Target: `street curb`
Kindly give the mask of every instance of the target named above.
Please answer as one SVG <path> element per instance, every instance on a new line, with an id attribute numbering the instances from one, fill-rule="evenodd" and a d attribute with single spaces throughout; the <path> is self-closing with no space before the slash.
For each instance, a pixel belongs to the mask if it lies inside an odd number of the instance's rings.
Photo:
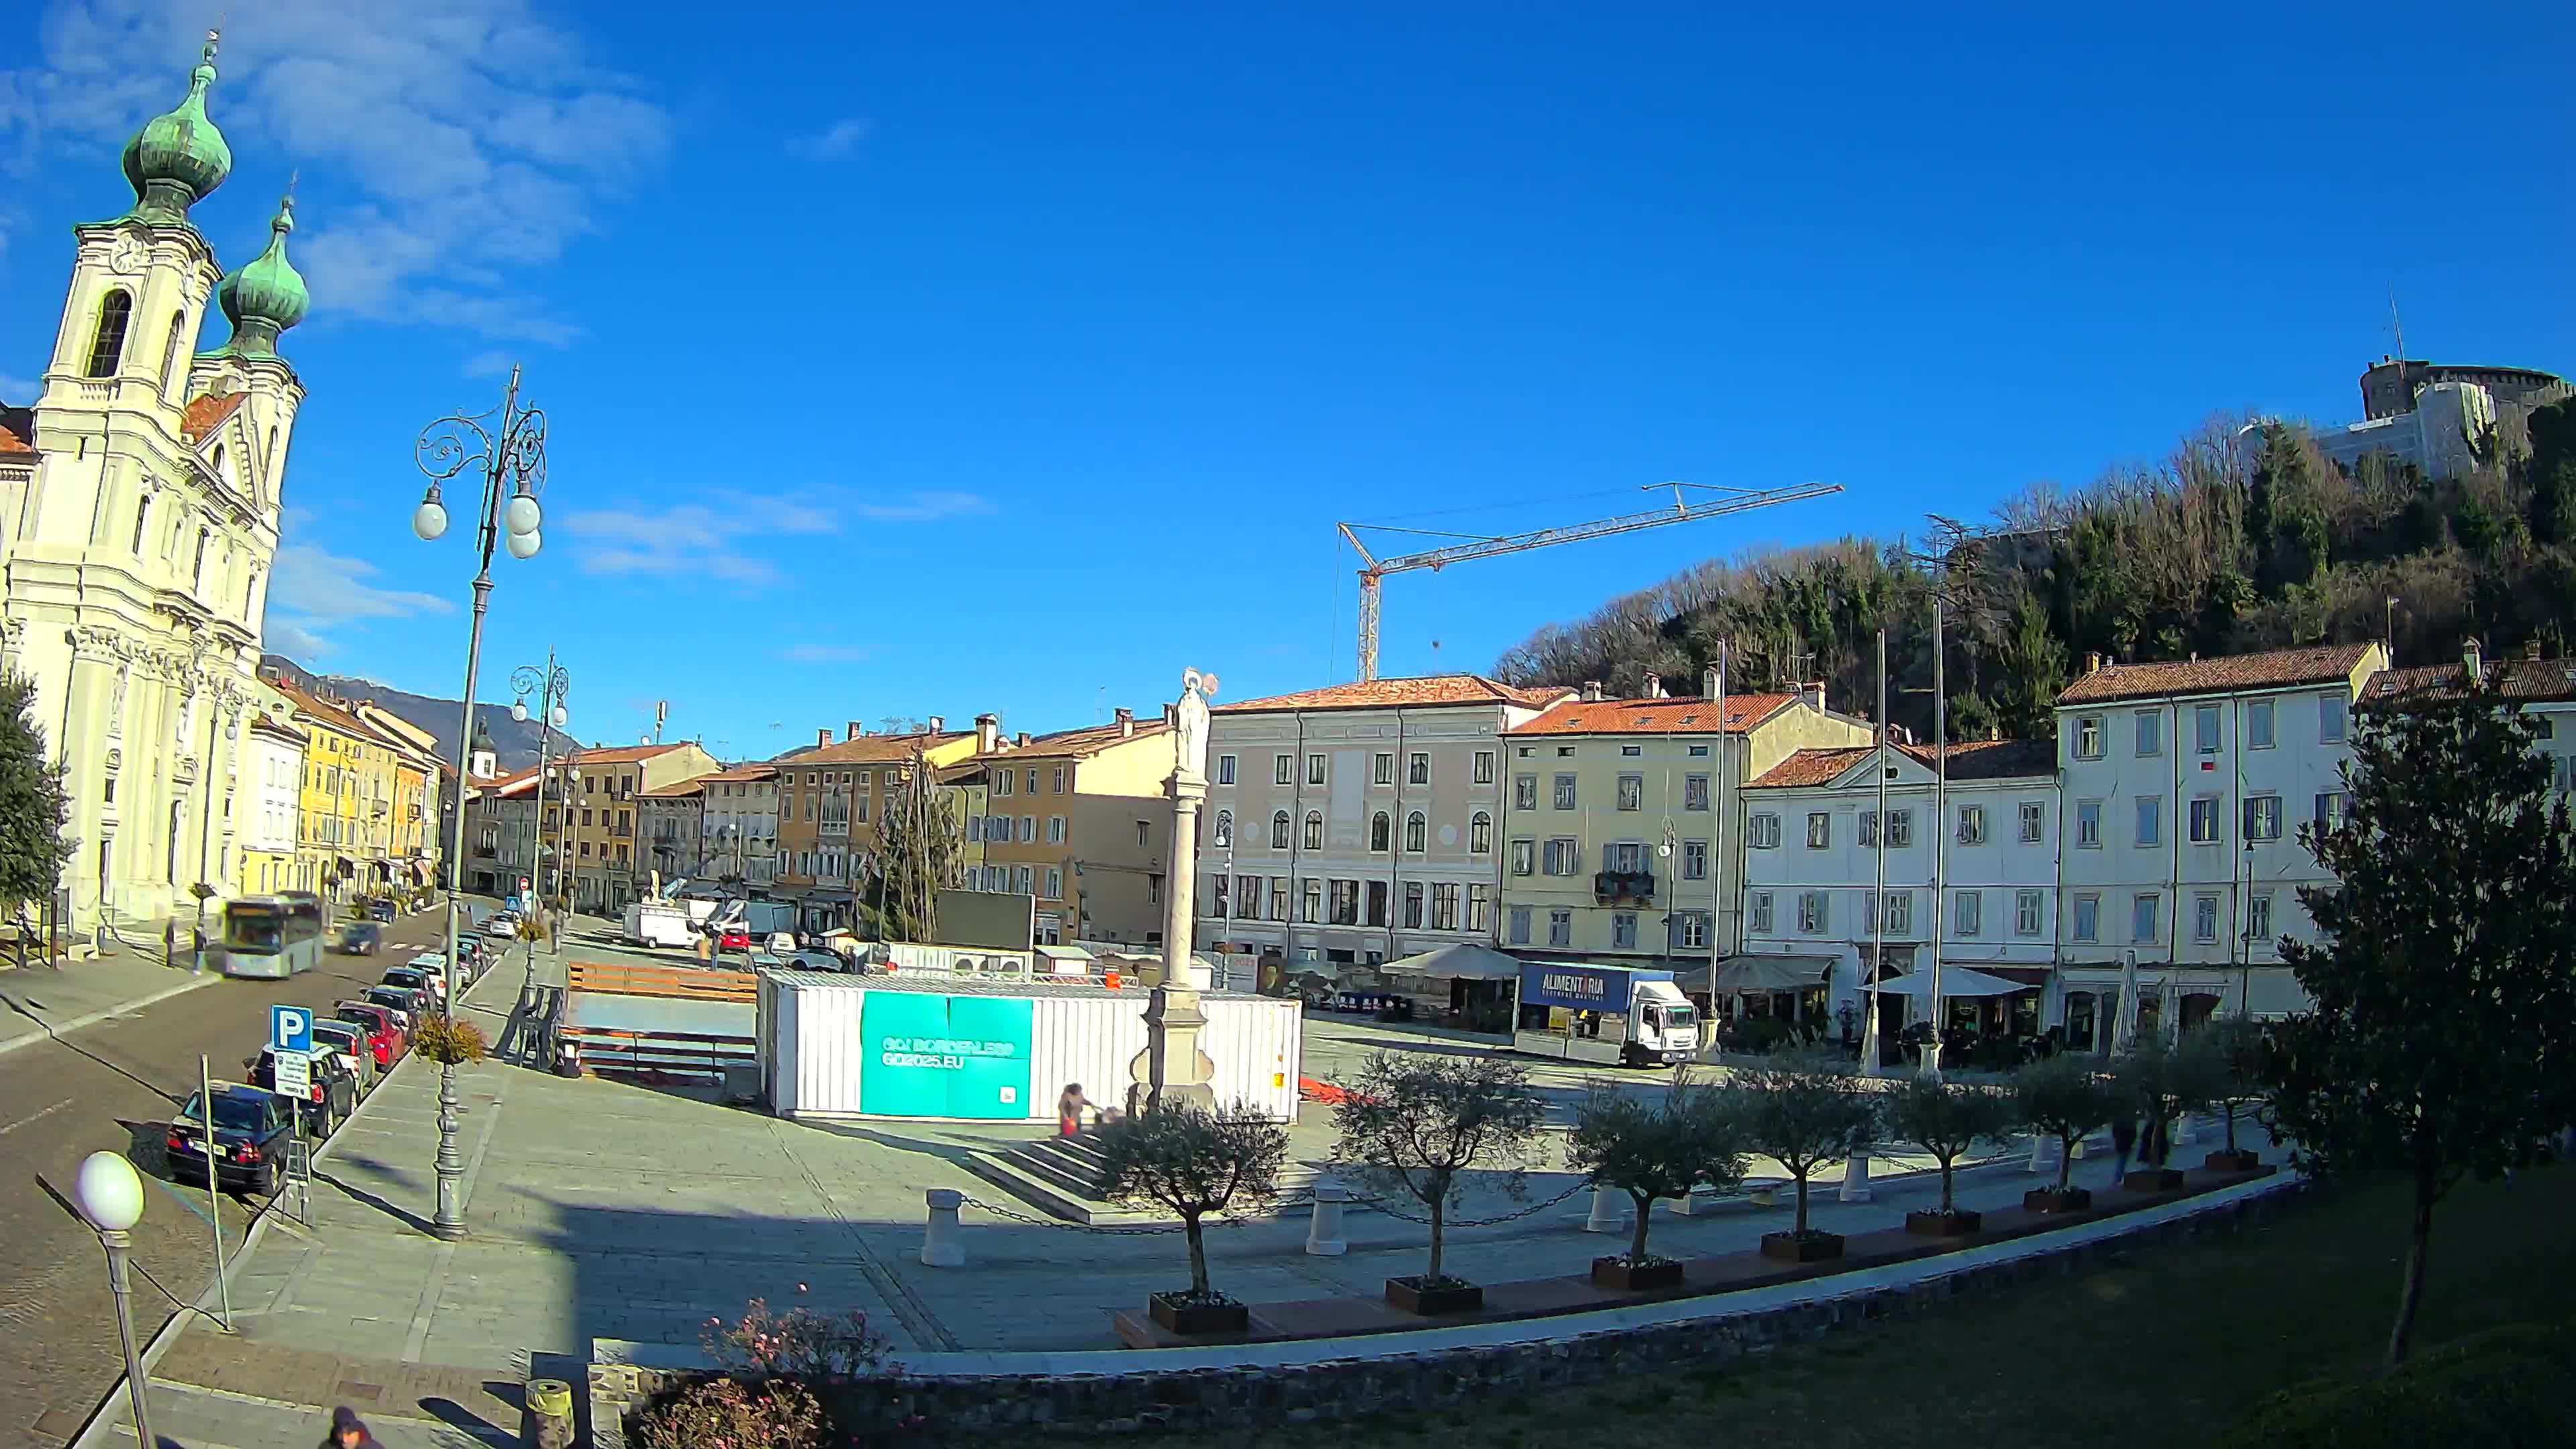
<path id="1" fill-rule="evenodd" d="M 191 1324 L 192 1320 L 219 1300 L 218 1286 L 228 1286 L 265 1236 L 272 1215 L 269 1207 L 259 1210 L 244 1238 L 228 1257 L 223 1284 L 208 1283 L 191 1308 L 176 1309 L 138 1355 L 148 1386 L 157 1365 Z M 127 1377 L 120 1373 L 77 1434 L 66 1442 L 65 1449 L 95 1449 L 112 1442 L 126 1412 Z M 427 1061 L 407 1052 L 332 1135 L 312 1152 L 311 1161 L 318 1165 L 337 1148 L 344 1130 L 383 1096 L 384 1088 L 413 1061 Z M 206 983 L 200 980 L 165 995 Z M 490 971 L 481 980 L 489 980 L 500 973 Z"/>
<path id="2" fill-rule="evenodd" d="M 213 984 L 220 977 L 208 974 L 195 977 L 174 986 L 80 1016 L 65 1022 L 48 1024 L 43 1031 L 20 1036 L 0 1044 L 0 1056 L 39 1042 L 60 1040 L 64 1036 L 118 1016 L 145 1008 L 193 990 Z"/>

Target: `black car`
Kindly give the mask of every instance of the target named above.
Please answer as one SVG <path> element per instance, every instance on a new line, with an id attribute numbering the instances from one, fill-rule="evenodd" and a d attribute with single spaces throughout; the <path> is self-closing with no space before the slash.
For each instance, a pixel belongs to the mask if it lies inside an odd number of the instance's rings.
<path id="1" fill-rule="evenodd" d="M 375 955 L 381 947 L 382 935 L 380 926 L 371 922 L 359 922 L 346 925 L 331 947 L 338 954 L 362 955 Z"/>
<path id="2" fill-rule="evenodd" d="M 207 1112 L 203 1093 L 192 1094 L 165 1137 L 167 1159 L 173 1176 L 204 1181 L 210 1170 L 218 1185 L 273 1195 L 281 1176 L 295 1120 L 287 1100 L 257 1086 L 227 1083 L 213 1087 L 213 1155 L 210 1169 L 206 1139 Z"/>
<path id="3" fill-rule="evenodd" d="M 310 1085 L 306 1099 L 302 1104 L 309 1134 L 323 1139 L 353 1112 L 360 1092 L 356 1076 L 335 1052 L 315 1052 L 309 1056 L 308 1074 Z M 260 1055 L 244 1063 L 249 1084 L 275 1092 L 275 1053 L 264 1048 Z"/>
<path id="4" fill-rule="evenodd" d="M 376 922 L 391 922 L 396 918 L 396 912 L 393 902 L 387 899 L 375 899 L 368 904 L 368 915 L 370 920 Z"/>

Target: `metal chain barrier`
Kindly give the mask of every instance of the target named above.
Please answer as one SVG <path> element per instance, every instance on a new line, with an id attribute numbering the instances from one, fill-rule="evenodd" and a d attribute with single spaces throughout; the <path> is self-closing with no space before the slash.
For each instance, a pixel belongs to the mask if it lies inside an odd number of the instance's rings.
<path id="1" fill-rule="evenodd" d="M 1592 1183 L 1578 1182 L 1562 1193 L 1507 1214 L 1483 1219 L 1443 1221 L 1444 1230 L 1498 1225 L 1522 1219 L 1566 1201 L 1581 1192 L 1590 1190 Z M 1353 1203 L 1366 1202 L 1375 1206 L 1379 1211 L 1402 1220 L 1427 1226 L 1430 1220 L 1427 1215 L 1416 1215 L 1393 1207 L 1384 1198 L 1353 1198 Z"/>
<path id="2" fill-rule="evenodd" d="M 1034 1215 L 963 1194 L 960 1203 L 1018 1224 L 1111 1236 L 1156 1236 L 1184 1232 L 1184 1224 L 1109 1226 L 1061 1221 Z M 1444 1230 L 1494 1226 L 1520 1220 L 1560 1204 L 1591 1187 L 1590 1183 L 1578 1182 L 1560 1194 L 1509 1213 L 1484 1219 L 1444 1220 Z M 1371 1207 L 1397 1219 L 1427 1226 L 1430 1218 L 1397 1209 L 1385 1198 L 1354 1193 L 1341 1204 L 1346 1207 Z M 1265 1216 L 1275 1219 L 1301 1208 L 1310 1208 L 1317 1202 L 1311 1192 L 1271 1203 Z M 1239 1226 L 1255 1221 L 1259 1215 L 1228 1215 L 1217 1218 L 1203 1226 Z"/>

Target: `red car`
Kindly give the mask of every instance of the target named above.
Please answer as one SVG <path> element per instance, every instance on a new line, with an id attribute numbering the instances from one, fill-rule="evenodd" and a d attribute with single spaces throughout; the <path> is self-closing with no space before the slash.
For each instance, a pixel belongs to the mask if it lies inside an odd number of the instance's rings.
<path id="1" fill-rule="evenodd" d="M 719 933 L 718 948 L 723 951 L 739 951 L 749 949 L 751 942 L 748 932 L 738 927 L 727 927 Z"/>
<path id="2" fill-rule="evenodd" d="M 383 1006 L 359 1002 L 341 1002 L 334 1007 L 335 1019 L 353 1024 L 362 1032 L 380 1070 L 389 1070 L 407 1049 L 407 1042 L 397 1027 L 391 1012 Z"/>

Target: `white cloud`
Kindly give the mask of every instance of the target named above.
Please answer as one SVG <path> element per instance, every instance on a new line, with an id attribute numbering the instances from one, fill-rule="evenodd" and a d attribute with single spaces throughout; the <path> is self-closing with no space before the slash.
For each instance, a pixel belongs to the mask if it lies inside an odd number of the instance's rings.
<path id="1" fill-rule="evenodd" d="M 860 518 L 878 522 L 932 522 L 957 517 L 987 514 L 993 511 L 991 503 L 979 495 L 962 492 L 916 492 L 891 501 L 855 505 L 851 511 Z"/>
<path id="2" fill-rule="evenodd" d="M 594 225 L 593 209 L 658 164 L 670 140 L 670 114 L 630 82 L 585 62 L 577 37 L 533 16 L 531 0 L 434 0 L 406 7 L 335 0 L 265 0 L 225 32 L 210 110 L 241 152 L 244 139 L 265 143 L 347 185 L 360 203 L 332 207 L 330 185 L 309 188 L 296 250 L 320 311 L 430 324 L 557 346 L 578 334 L 573 324 L 505 288 L 509 269 L 548 263 Z M 0 155 L 59 144 L 107 157 L 143 117 L 168 108 L 182 95 L 199 40 L 199 9 L 153 0 L 58 0 L 37 25 L 27 64 L 0 72 Z M 280 188 L 285 178 L 236 174 L 230 187 Z"/>
<path id="3" fill-rule="evenodd" d="M 706 504 L 683 504 L 661 509 L 593 510 L 568 515 L 563 526 L 574 542 L 576 564 L 586 572 L 604 576 L 673 575 L 758 587 L 780 582 L 784 573 L 766 553 L 751 551 L 777 536 L 821 537 L 839 533 L 845 519 L 882 523 L 929 522 L 992 511 L 979 495 L 954 492 L 919 492 L 885 502 L 858 504 L 830 494 L 760 495 L 725 491 Z"/>
<path id="4" fill-rule="evenodd" d="M 499 376 L 507 373 L 514 360 L 512 353 L 498 350 L 489 350 L 477 354 L 467 359 L 462 368 L 463 375 L 469 378 L 485 378 Z"/>
<path id="5" fill-rule="evenodd" d="M 800 153 L 828 159 L 844 156 L 855 150 L 872 131 L 872 122 L 857 118 L 842 118 L 815 135 L 796 138 L 789 148 Z"/>
<path id="6" fill-rule="evenodd" d="M 369 581 L 380 571 L 366 560 L 338 556 L 309 544 L 284 544 L 276 551 L 263 631 L 269 647 L 291 654 L 324 655 L 335 649 L 330 635 L 344 625 L 375 619 L 398 619 L 454 612 L 454 602 L 431 594 L 381 588 Z M 291 510 L 285 522 L 291 530 L 299 516 Z"/>
<path id="7" fill-rule="evenodd" d="M 869 651 L 863 648 L 807 643 L 795 645 L 780 651 L 778 657 L 787 662 L 814 664 L 862 662 L 869 657 Z"/>

